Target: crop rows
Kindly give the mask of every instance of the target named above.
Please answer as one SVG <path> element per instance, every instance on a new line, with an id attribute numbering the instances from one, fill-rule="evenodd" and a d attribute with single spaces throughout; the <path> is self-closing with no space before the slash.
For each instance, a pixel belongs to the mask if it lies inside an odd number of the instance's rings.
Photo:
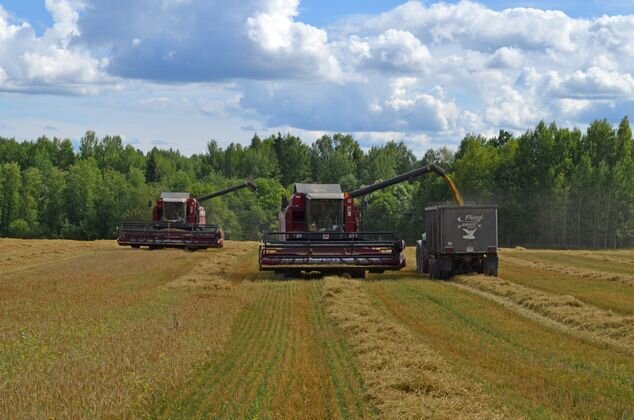
<path id="1" fill-rule="evenodd" d="M 0 240 L 0 300 L 0 418 L 60 417 L 181 417 L 278 418 L 564 417 L 631 418 L 634 414 L 634 291 L 630 279 L 634 274 L 634 251 L 560 251 L 502 250 L 499 277 L 457 276 L 449 281 L 432 281 L 416 273 L 411 265 L 401 272 L 369 275 L 365 281 L 340 278 L 289 280 L 258 272 L 256 242 L 227 242 L 225 249 L 191 253 L 177 250 L 146 251 L 118 248 L 112 242 L 28 241 Z M 407 250 L 409 262 L 414 261 L 412 248 Z"/>

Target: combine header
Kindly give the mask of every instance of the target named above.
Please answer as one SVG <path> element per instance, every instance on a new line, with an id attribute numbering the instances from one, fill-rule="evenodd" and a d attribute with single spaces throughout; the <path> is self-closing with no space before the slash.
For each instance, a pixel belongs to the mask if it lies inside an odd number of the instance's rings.
<path id="1" fill-rule="evenodd" d="M 394 232 L 359 232 L 360 216 L 359 210 L 354 204 L 354 198 L 364 196 L 376 191 L 417 177 L 432 172 L 444 178 L 453 185 L 443 169 L 435 165 L 429 165 L 355 191 L 343 193 L 339 184 L 312 184 L 296 183 L 290 201 L 284 200 L 279 217 L 280 232 L 266 233 L 260 246 L 259 259 L 260 269 L 282 273 L 289 276 L 298 276 L 302 271 L 307 272 L 315 271 L 323 273 L 348 273 L 353 277 L 364 278 L 366 271 L 381 273 L 387 270 L 401 270 L 405 265 L 405 257 L 403 253 L 405 242 L 397 237 Z M 456 200 L 462 200 L 455 194 Z"/>
<path id="2" fill-rule="evenodd" d="M 204 249 L 212 247 L 222 247 L 224 243 L 223 231 L 215 225 L 206 223 L 206 213 L 204 207 L 199 204 L 204 201 L 245 188 L 256 190 L 257 186 L 251 180 L 242 184 L 223 190 L 198 197 L 193 197 L 190 193 L 176 192 L 162 192 L 152 212 L 152 223 L 123 223 L 118 229 L 118 236 L 117 241 L 119 245 L 136 247 L 147 246 L 151 249 L 156 249 L 168 247 L 185 248 L 191 250 Z"/>

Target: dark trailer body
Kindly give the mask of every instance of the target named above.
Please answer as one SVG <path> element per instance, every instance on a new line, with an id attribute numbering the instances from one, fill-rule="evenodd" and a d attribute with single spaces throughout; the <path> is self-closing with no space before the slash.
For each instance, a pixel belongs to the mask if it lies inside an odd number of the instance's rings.
<path id="1" fill-rule="evenodd" d="M 469 273 L 473 272 L 497 276 L 498 260 L 497 254 L 498 242 L 497 205 L 466 205 L 462 206 L 446 205 L 439 205 L 425 208 L 425 234 L 424 239 L 417 242 L 417 271 L 429 274 L 430 278 L 438 278 L 445 279 L 454 274 Z"/>

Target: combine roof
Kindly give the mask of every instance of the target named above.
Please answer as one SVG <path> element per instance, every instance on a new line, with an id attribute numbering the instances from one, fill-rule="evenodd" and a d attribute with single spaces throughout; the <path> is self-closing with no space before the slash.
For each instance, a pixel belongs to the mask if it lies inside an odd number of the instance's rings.
<path id="1" fill-rule="evenodd" d="M 296 183 L 294 189 L 294 193 L 301 193 L 305 194 L 308 199 L 343 199 L 344 197 L 343 193 L 339 184 L 316 184 L 300 183 Z"/>
<path id="2" fill-rule="evenodd" d="M 190 193 L 182 192 L 162 192 L 160 196 L 163 200 L 163 201 L 170 202 L 185 202 L 186 200 L 190 198 Z"/>

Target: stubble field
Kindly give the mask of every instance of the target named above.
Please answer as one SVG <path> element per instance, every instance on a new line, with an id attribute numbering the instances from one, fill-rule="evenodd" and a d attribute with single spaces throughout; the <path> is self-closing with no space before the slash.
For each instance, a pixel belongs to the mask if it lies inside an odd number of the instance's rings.
<path id="1" fill-rule="evenodd" d="M 431 281 L 414 273 L 414 249 L 408 249 L 408 267 L 401 272 L 370 276 L 364 281 L 331 276 L 321 279 L 285 280 L 258 273 L 256 242 L 227 242 L 224 249 L 193 252 L 174 250 L 149 251 L 118 247 L 115 242 L 29 241 L 2 239 L 0 245 L 0 418 L 121 417 L 187 418 L 214 417 L 241 418 L 425 418 L 538 418 L 577 417 L 634 418 L 634 251 L 562 251 L 502 250 L 499 277 L 459 276 L 447 282 Z"/>

